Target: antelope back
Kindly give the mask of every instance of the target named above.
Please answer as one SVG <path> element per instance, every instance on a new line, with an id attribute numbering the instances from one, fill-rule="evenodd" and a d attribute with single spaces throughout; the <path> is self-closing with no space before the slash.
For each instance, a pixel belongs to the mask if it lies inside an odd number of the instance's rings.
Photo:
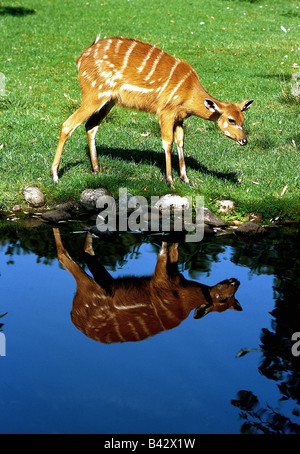
<path id="1" fill-rule="evenodd" d="M 77 60 L 79 72 L 79 79 L 84 97 L 92 97 L 100 100 L 109 97 L 116 103 L 125 107 L 157 113 L 171 102 L 179 103 L 179 98 L 186 97 L 190 87 L 195 83 L 199 83 L 198 76 L 188 63 L 169 55 L 155 46 L 135 39 L 129 39 L 121 37 L 115 37 L 97 41 L 83 52 Z"/>

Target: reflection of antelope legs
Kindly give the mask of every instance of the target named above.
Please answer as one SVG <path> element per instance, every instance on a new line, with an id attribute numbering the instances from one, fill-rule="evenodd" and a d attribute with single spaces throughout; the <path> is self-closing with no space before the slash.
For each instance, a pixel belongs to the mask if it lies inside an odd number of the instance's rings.
<path id="1" fill-rule="evenodd" d="M 88 266 L 94 278 L 86 274 L 72 259 L 62 244 L 59 228 L 53 228 L 59 261 L 75 277 L 77 288 L 73 301 L 71 316 L 74 325 L 86 335 L 98 341 L 106 343 L 130 341 L 139 341 L 165 330 L 171 329 L 179 325 L 189 314 L 191 310 L 195 309 L 194 318 L 200 318 L 210 312 L 221 312 L 227 309 L 242 310 L 238 302 L 235 298 L 235 293 L 240 283 L 233 278 L 221 282 L 211 287 L 184 278 L 178 271 L 178 244 L 173 244 L 169 249 L 167 243 L 163 243 L 157 261 L 153 276 L 149 277 L 130 277 L 113 279 L 103 266 L 98 264 L 92 247 L 92 237 L 87 234 L 84 248 Z"/>

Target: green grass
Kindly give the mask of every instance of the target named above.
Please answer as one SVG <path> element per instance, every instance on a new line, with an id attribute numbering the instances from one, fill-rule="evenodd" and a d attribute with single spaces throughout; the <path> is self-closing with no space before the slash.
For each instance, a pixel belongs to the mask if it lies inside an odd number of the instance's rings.
<path id="1" fill-rule="evenodd" d="M 169 192 L 165 178 L 165 164 L 157 117 L 115 107 L 100 127 L 96 139 L 102 174 L 92 175 L 84 125 L 79 127 L 67 141 L 61 164 L 59 185 L 55 185 L 49 175 L 61 124 L 80 104 L 81 95 L 77 78 L 76 57 L 91 44 L 100 31 L 102 37 L 120 35 L 137 38 L 156 44 L 165 51 L 190 62 L 199 74 L 202 84 L 210 94 L 224 101 L 238 101 L 254 98 L 255 102 L 246 113 L 245 129 L 248 139 L 247 147 L 239 147 L 224 136 L 214 124 L 197 118 L 185 120 L 185 153 L 190 186 L 182 183 L 178 175 L 178 162 L 174 146 L 173 167 L 176 193 L 184 195 L 204 195 L 206 205 L 216 210 L 218 200 L 230 198 L 235 201 L 241 216 L 251 212 L 260 212 L 266 220 L 278 216 L 291 219 L 299 219 L 300 186 L 299 171 L 299 98 L 290 94 L 291 75 L 299 70 L 300 1 L 280 0 L 275 2 L 211 0 L 175 0 L 146 2 L 142 0 L 71 0 L 0 1 L 1 49 L 0 70 L 6 77 L 5 96 L 0 98 L 0 208 L 8 209 L 16 203 L 23 203 L 23 189 L 29 185 L 37 185 L 44 191 L 49 205 L 79 195 L 83 188 L 105 186 L 117 197 L 120 187 L 126 187 L 129 192 L 149 197 Z M 152 132 L 145 138 L 146 131 Z"/>

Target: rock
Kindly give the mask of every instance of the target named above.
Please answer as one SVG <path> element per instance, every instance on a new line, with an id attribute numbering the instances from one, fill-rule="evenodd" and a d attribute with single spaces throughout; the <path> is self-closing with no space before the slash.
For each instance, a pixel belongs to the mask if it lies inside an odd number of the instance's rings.
<path id="1" fill-rule="evenodd" d="M 44 196 L 42 192 L 38 187 L 34 186 L 29 186 L 25 188 L 24 193 L 24 197 L 27 203 L 34 207 L 39 207 L 44 205 L 45 204 L 45 200 Z"/>
<path id="2" fill-rule="evenodd" d="M 212 227 L 206 224 L 204 224 L 204 236 L 207 235 L 215 235 L 215 232 Z"/>
<path id="3" fill-rule="evenodd" d="M 170 210 L 170 214 L 174 214 L 175 210 L 177 210 L 181 209 L 181 210 L 190 208 L 189 207 L 189 202 L 187 198 L 172 194 L 167 194 L 163 196 L 153 205 L 152 209 L 154 213 L 157 209 L 160 213 L 164 210 Z"/>
<path id="4" fill-rule="evenodd" d="M 119 235 L 117 231 L 115 230 L 106 230 L 102 231 L 98 229 L 97 225 L 93 225 L 89 230 L 89 233 L 98 237 L 99 239 L 107 241 L 108 240 L 115 240 L 118 236 Z"/>
<path id="5" fill-rule="evenodd" d="M 262 235 L 267 231 L 264 228 L 259 225 L 255 223 L 250 221 L 246 221 L 240 226 L 236 229 L 236 233 L 243 235 L 251 236 L 255 236 Z"/>
<path id="6" fill-rule="evenodd" d="M 42 214 L 42 218 L 47 221 L 52 222 L 66 221 L 70 219 L 71 219 L 71 214 L 65 211 L 57 209 L 53 210 L 51 210 L 46 212 Z"/>
<path id="7" fill-rule="evenodd" d="M 76 211 L 78 208 L 78 203 L 75 201 L 69 201 L 56 205 L 54 209 L 57 210 L 64 211 L 68 213 L 72 213 Z"/>
<path id="8" fill-rule="evenodd" d="M 112 197 L 111 193 L 108 190 L 104 188 L 100 188 L 96 189 L 86 189 L 81 193 L 80 202 L 80 203 L 83 207 L 84 208 L 89 211 L 99 211 L 99 209 L 97 206 L 97 201 L 102 198 L 105 197 Z"/>
<path id="9" fill-rule="evenodd" d="M 231 200 L 222 200 L 218 203 L 220 204 L 219 208 L 222 213 L 225 214 L 229 213 L 230 212 L 234 209 L 235 205 L 235 203 Z"/>
<path id="10" fill-rule="evenodd" d="M 209 225 L 210 226 L 219 227 L 223 227 L 227 226 L 227 223 L 219 217 L 206 207 L 204 207 L 204 223 Z"/>
<path id="11" fill-rule="evenodd" d="M 260 213 L 250 213 L 249 216 L 249 221 L 259 222 L 263 222 L 264 218 L 263 217 Z"/>
<path id="12" fill-rule="evenodd" d="M 118 214 L 126 212 L 129 214 L 135 211 L 140 207 L 139 198 L 130 194 L 132 193 L 125 193 L 120 195 L 118 199 L 116 201 L 116 208 Z M 148 207 L 146 207 L 146 210 L 148 213 Z M 145 208 L 145 207 L 143 207 L 143 212 Z"/>
<path id="13" fill-rule="evenodd" d="M 21 206 L 19 204 L 15 204 L 12 208 L 11 210 L 12 212 L 16 212 L 21 211 Z"/>

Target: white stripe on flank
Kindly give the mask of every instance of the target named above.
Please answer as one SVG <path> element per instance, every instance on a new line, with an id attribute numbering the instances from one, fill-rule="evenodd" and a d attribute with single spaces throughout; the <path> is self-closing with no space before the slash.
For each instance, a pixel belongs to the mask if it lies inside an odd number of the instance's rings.
<path id="1" fill-rule="evenodd" d="M 119 39 L 118 39 L 116 43 L 115 49 L 115 53 L 118 53 L 119 51 L 120 45 L 122 44 L 123 40 Z"/>
<path id="2" fill-rule="evenodd" d="M 177 60 L 175 64 L 173 66 L 168 78 L 166 82 L 163 86 L 159 93 L 160 94 L 162 93 L 168 84 L 176 68 L 180 62 L 180 60 Z"/>
<path id="3" fill-rule="evenodd" d="M 112 71 L 102 71 L 100 74 L 100 76 L 104 78 L 104 79 L 108 79 L 112 77 L 113 73 Z"/>
<path id="4" fill-rule="evenodd" d="M 123 310 L 134 309 L 140 307 L 145 307 L 145 304 L 141 303 L 142 304 L 128 305 L 121 306 L 117 305 L 114 305 L 115 310 L 116 309 Z"/>
<path id="5" fill-rule="evenodd" d="M 114 88 L 116 86 L 116 82 L 112 79 L 110 79 L 106 81 L 106 83 L 110 88 Z"/>
<path id="6" fill-rule="evenodd" d="M 102 97 L 106 97 L 107 95 L 107 97 L 111 96 L 112 92 L 111 90 L 107 90 L 109 91 L 105 91 L 103 92 L 98 94 L 98 98 L 100 99 Z"/>
<path id="7" fill-rule="evenodd" d="M 164 51 L 161 51 L 157 57 L 154 62 L 151 70 L 145 78 L 144 80 L 146 81 L 150 79 L 150 78 L 154 72 L 157 65 L 162 57 L 164 53 Z"/>
<path id="8" fill-rule="evenodd" d="M 112 41 L 110 40 L 112 39 L 109 39 L 106 45 L 103 49 L 103 51 L 107 51 L 108 50 L 110 46 Z"/>
<path id="9" fill-rule="evenodd" d="M 111 78 L 112 81 L 119 80 L 117 79 L 122 79 L 123 76 L 122 75 L 120 72 L 114 70 L 113 74 Z"/>
<path id="10" fill-rule="evenodd" d="M 148 89 L 132 85 L 128 84 L 123 84 L 120 88 L 120 90 L 125 90 L 138 92 L 143 93 L 148 93 L 153 91 L 153 89 Z"/>
<path id="11" fill-rule="evenodd" d="M 141 72 L 144 68 L 146 64 L 152 53 L 156 47 L 154 46 L 152 46 L 149 51 L 145 58 L 144 59 L 141 65 L 137 70 L 139 72 Z"/>
<path id="12" fill-rule="evenodd" d="M 192 73 L 192 71 L 191 71 L 187 73 L 183 78 L 177 85 L 173 90 L 170 95 L 166 103 L 167 105 L 168 103 L 172 98 L 181 85 L 185 82 Z"/>
<path id="13" fill-rule="evenodd" d="M 129 59 L 129 57 L 134 48 L 137 44 L 136 40 L 135 42 L 134 40 L 133 42 L 130 46 L 125 54 L 125 56 L 124 58 L 122 67 L 120 71 L 123 72 L 123 71 L 126 67 Z"/>

